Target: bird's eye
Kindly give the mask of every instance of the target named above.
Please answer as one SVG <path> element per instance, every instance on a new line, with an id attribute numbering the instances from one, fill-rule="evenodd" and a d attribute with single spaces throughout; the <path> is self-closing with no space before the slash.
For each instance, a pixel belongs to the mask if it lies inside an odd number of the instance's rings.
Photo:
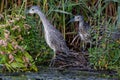
<path id="1" fill-rule="evenodd" d="M 34 9 L 31 10 L 34 11 Z"/>
<path id="2" fill-rule="evenodd" d="M 79 18 L 80 17 L 76 18 L 79 19 Z"/>

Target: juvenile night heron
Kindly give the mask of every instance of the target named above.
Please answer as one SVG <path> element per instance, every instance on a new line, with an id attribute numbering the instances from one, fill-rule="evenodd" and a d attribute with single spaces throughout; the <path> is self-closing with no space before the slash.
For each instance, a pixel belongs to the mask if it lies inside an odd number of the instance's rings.
<path id="1" fill-rule="evenodd" d="M 68 48 L 64 39 L 61 33 L 47 20 L 46 17 L 42 12 L 38 6 L 33 6 L 29 9 L 28 13 L 32 14 L 36 13 L 34 14 L 38 14 L 41 19 L 42 23 L 44 27 L 44 31 L 45 39 L 50 48 L 54 51 L 55 54 L 54 55 L 51 63 L 50 66 L 54 64 L 53 63 L 56 57 L 56 53 L 59 53 L 60 52 L 68 55 L 69 51 L 69 48 Z"/>
<path id="2" fill-rule="evenodd" d="M 83 44 L 82 47 L 83 45 L 83 50 L 85 48 L 85 44 L 88 43 L 90 43 L 90 28 L 89 23 L 88 25 L 85 21 L 84 23 L 84 17 L 80 15 L 76 15 L 78 16 L 74 16 L 74 18 L 73 18 L 68 22 L 73 22 L 74 20 L 74 22 L 78 21 L 79 22 L 78 35 L 73 39 L 72 43 L 73 43 L 75 39 L 79 36 Z"/>
<path id="3" fill-rule="evenodd" d="M 115 31 L 111 33 L 111 38 L 114 40 L 120 40 L 120 30 L 118 29 L 116 30 Z"/>

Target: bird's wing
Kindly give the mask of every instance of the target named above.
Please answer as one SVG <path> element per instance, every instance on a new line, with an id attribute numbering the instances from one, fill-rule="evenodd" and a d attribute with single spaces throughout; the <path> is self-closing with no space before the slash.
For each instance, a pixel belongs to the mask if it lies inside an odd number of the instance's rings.
<path id="1" fill-rule="evenodd" d="M 86 32 L 90 32 L 90 28 L 91 28 L 89 24 L 88 23 L 84 23 L 84 29 Z"/>
<path id="2" fill-rule="evenodd" d="M 54 31 L 52 28 L 51 33 L 51 39 L 53 40 L 51 40 L 53 44 L 54 44 L 57 49 L 61 51 L 62 49 L 62 52 L 67 52 L 68 50 L 68 48 L 64 39 L 62 35 L 58 30 L 54 29 Z"/>

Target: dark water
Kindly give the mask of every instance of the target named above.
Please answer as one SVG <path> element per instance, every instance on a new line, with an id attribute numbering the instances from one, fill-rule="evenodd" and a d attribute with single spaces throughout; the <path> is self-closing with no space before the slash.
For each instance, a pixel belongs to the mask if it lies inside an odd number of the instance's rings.
<path id="1" fill-rule="evenodd" d="M 120 79 L 119 79 L 116 77 L 112 78 L 114 77 L 110 77 L 110 75 L 102 74 L 104 73 L 100 74 L 102 73 L 92 72 L 83 71 L 75 70 L 67 70 L 61 71 L 50 69 L 42 69 L 38 72 L 33 72 L 19 73 L 11 73 L 1 74 L 0 76 L 0 80 L 120 80 Z"/>

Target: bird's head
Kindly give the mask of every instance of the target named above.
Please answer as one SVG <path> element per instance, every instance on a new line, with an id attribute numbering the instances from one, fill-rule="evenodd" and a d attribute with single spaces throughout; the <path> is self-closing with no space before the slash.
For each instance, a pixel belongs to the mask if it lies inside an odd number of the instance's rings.
<path id="1" fill-rule="evenodd" d="M 84 20 L 84 17 L 80 15 L 76 15 L 78 16 L 75 16 L 71 19 L 70 20 L 68 23 L 77 21 L 81 21 L 80 22 Z"/>
<path id="2" fill-rule="evenodd" d="M 37 13 L 41 10 L 40 9 L 38 6 L 34 6 L 30 7 L 30 9 L 26 12 L 32 14 Z"/>
<path id="3" fill-rule="evenodd" d="M 80 15 L 78 15 L 74 17 L 74 21 L 83 21 L 83 19 L 84 17 Z"/>

